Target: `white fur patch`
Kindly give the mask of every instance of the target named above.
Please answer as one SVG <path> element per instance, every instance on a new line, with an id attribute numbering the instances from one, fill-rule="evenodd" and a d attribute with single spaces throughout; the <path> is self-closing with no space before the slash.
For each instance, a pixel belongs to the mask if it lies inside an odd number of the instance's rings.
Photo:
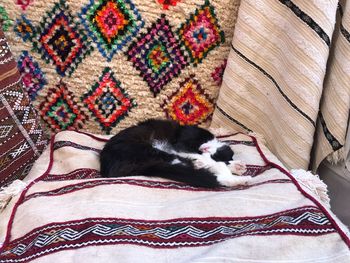
<path id="1" fill-rule="evenodd" d="M 198 157 L 194 162 L 194 164 L 197 169 L 201 168 L 205 168 L 211 171 L 216 176 L 217 180 L 221 185 L 230 187 L 238 185 L 247 185 L 252 178 L 249 176 L 244 176 L 240 177 L 232 174 L 231 170 L 235 169 L 235 172 L 238 173 L 238 169 L 241 175 L 245 172 L 245 163 L 238 161 L 232 161 L 231 166 L 227 166 L 224 162 L 217 162 L 211 158 L 210 153 L 204 153 L 198 156 Z"/>
<path id="2" fill-rule="evenodd" d="M 204 153 L 200 155 L 197 155 L 196 159 L 193 160 L 194 165 L 197 169 L 204 168 L 209 169 L 209 170 L 216 165 L 216 161 L 212 159 L 209 153 Z M 215 171 L 211 171 L 214 173 L 215 173 Z"/>
<path id="3" fill-rule="evenodd" d="M 203 144 L 199 147 L 199 150 L 204 153 L 210 153 L 211 155 L 215 154 L 217 150 L 221 147 L 225 145 L 225 143 L 221 142 L 216 138 L 213 139 Z"/>
<path id="4" fill-rule="evenodd" d="M 172 151 L 171 147 L 167 141 L 153 140 L 152 143 L 152 147 L 161 151 L 167 152 L 167 153 L 171 154 L 172 152 Z"/>
<path id="5" fill-rule="evenodd" d="M 230 187 L 238 185 L 247 185 L 252 179 L 252 177 L 248 176 L 236 176 L 231 173 L 230 169 L 225 163 L 221 162 L 217 162 L 215 168 L 213 169 L 219 183 L 222 185 Z"/>
<path id="6" fill-rule="evenodd" d="M 175 159 L 171 162 L 172 165 L 177 164 L 181 164 L 182 162 L 178 159 L 177 158 Z"/>
<path id="7" fill-rule="evenodd" d="M 226 176 L 219 175 L 217 178 L 218 181 L 221 185 L 231 187 L 239 185 L 247 185 L 252 179 L 252 177 L 248 176 L 239 176 L 231 175 L 230 177 Z"/>
<path id="8" fill-rule="evenodd" d="M 237 160 L 234 160 L 230 161 L 228 166 L 232 173 L 238 175 L 243 175 L 247 170 L 246 165 L 243 161 Z"/>

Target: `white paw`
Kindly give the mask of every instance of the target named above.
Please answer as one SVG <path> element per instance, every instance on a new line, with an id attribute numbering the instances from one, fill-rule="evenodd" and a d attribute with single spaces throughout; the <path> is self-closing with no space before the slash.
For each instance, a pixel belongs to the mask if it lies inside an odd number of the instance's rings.
<path id="1" fill-rule="evenodd" d="M 236 176 L 232 176 L 230 177 L 217 177 L 217 179 L 221 185 L 231 187 L 241 185 L 248 185 L 249 183 L 252 179 L 252 177 L 248 176 L 240 177 Z"/>
<path id="2" fill-rule="evenodd" d="M 234 161 L 230 161 L 228 166 L 231 172 L 236 175 L 243 175 L 247 170 L 246 165 L 243 161 L 237 160 L 232 160 Z"/>
<path id="3" fill-rule="evenodd" d="M 198 155 L 196 159 L 192 161 L 196 169 L 207 168 L 208 168 L 212 167 L 215 162 L 215 161 L 211 159 L 210 154 L 201 154 L 203 155 Z"/>
<path id="4" fill-rule="evenodd" d="M 207 168 L 208 168 L 206 163 L 201 159 L 197 159 L 193 161 L 194 166 L 196 169 Z"/>

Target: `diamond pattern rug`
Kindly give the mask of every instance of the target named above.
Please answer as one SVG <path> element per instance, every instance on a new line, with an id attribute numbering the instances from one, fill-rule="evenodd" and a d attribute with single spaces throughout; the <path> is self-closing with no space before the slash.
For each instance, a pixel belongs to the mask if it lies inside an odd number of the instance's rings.
<path id="1" fill-rule="evenodd" d="M 135 123 L 150 118 L 171 118 L 183 124 L 209 125 L 220 85 L 226 59 L 230 47 L 239 0 L 166 0 L 143 1 L 139 0 L 95 0 L 69 1 L 57 0 L 37 1 L 3 0 L 0 4 L 0 13 L 2 20 L 6 20 L 6 33 L 19 67 L 27 91 L 48 130 L 55 132 L 70 129 L 78 129 L 90 132 L 107 134 L 114 133 Z"/>

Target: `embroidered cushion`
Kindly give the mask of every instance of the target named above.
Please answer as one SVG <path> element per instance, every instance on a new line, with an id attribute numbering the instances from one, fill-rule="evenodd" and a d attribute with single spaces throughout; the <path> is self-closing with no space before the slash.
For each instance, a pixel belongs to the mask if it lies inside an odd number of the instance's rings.
<path id="1" fill-rule="evenodd" d="M 46 141 L 42 130 L 39 124 L 39 121 L 26 93 L 22 88 L 22 84 L 19 72 L 3 33 L 0 26 L 0 187 L 8 184 L 16 179 L 23 179 L 29 171 L 34 161 L 40 154 L 46 144 Z"/>
<path id="2" fill-rule="evenodd" d="M 184 124 L 201 124 L 205 126 L 209 124 L 218 92 L 225 63 L 233 33 L 233 29 L 239 2 L 238 0 L 177 0 L 173 1 L 155 0 L 100 0 L 62 1 L 56 0 L 36 1 L 2 0 L 1 5 L 11 23 L 8 32 L 26 88 L 34 104 L 47 126 L 54 132 L 69 129 L 80 129 L 96 133 L 111 133 L 149 117 L 172 118 Z"/>

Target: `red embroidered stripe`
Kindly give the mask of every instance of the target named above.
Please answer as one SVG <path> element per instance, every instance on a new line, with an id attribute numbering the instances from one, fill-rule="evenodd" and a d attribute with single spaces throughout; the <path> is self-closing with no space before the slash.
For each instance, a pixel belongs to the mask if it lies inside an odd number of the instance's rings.
<path id="1" fill-rule="evenodd" d="M 84 168 L 80 168 L 82 169 L 77 169 L 73 171 L 66 174 L 49 174 L 43 178 L 42 177 L 42 181 L 62 181 L 67 180 L 86 179 L 93 179 L 100 178 L 101 176 L 98 170 L 94 169 Z"/>
<path id="2" fill-rule="evenodd" d="M 11 241 L 4 249 L 0 256 L 1 262 L 21 262 L 31 260 L 57 251 L 94 245 L 129 244 L 160 248 L 176 248 L 183 247 L 204 246 L 247 235 L 278 235 L 283 234 L 294 235 L 315 236 L 335 232 L 333 226 L 319 208 L 311 206 L 306 206 L 265 216 L 237 218 L 182 218 L 163 221 L 155 221 L 135 220 L 116 218 L 90 218 L 60 223 L 52 223 L 38 228 L 18 239 Z"/>
<path id="3" fill-rule="evenodd" d="M 214 189 L 203 188 L 190 186 L 182 183 L 176 182 L 171 182 L 163 181 L 165 182 L 137 179 L 104 179 L 100 180 L 94 180 L 84 181 L 80 183 L 72 184 L 59 188 L 49 191 L 39 192 L 31 194 L 25 197 L 24 202 L 30 199 L 38 197 L 47 196 L 56 196 L 65 194 L 90 188 L 97 187 L 103 185 L 108 185 L 125 184 L 138 186 L 142 187 L 164 189 L 170 189 L 190 191 L 197 191 L 218 192 L 238 190 L 243 190 L 262 185 L 272 183 L 291 183 L 291 179 L 282 179 L 268 180 L 263 182 L 247 185 L 238 185 L 234 187 L 221 187 Z"/>

